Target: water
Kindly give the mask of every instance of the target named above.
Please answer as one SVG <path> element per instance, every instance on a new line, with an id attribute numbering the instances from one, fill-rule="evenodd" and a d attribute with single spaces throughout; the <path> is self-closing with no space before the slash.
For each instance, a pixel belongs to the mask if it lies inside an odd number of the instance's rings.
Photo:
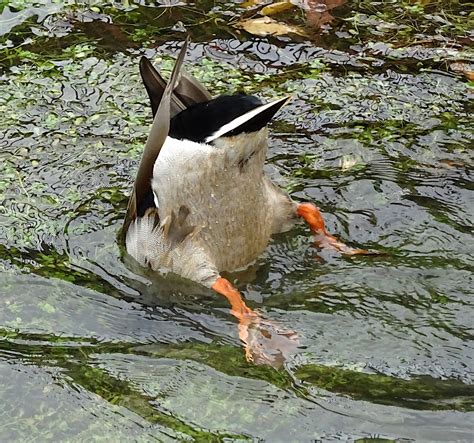
<path id="1" fill-rule="evenodd" d="M 362 1 L 326 8 L 333 17 L 322 29 L 306 28 L 309 38 L 239 36 L 232 24 L 249 12 L 233 3 L 199 4 L 163 9 L 158 3 L 139 6 L 16 2 L 1 13 L 0 175 L 0 441 L 222 441 L 306 441 L 323 440 L 472 441 L 474 356 L 472 327 L 474 243 L 472 233 L 474 215 L 471 90 L 467 78 L 473 59 L 463 7 L 454 2 L 387 2 L 382 9 L 376 2 Z M 272 125 L 269 171 L 298 200 L 316 201 L 325 214 L 329 231 L 351 245 L 376 251 L 380 255 L 349 258 L 313 247 L 305 225 L 276 237 L 255 266 L 234 276 L 250 305 L 283 327 L 298 332 L 301 348 L 279 369 L 247 363 L 227 302 L 208 290 L 172 276 L 158 276 L 138 269 L 125 260 L 117 238 L 137 164 L 150 125 L 150 110 L 138 73 L 138 58 L 145 53 L 167 72 L 183 38 L 182 26 L 190 28 L 192 41 L 187 67 L 215 93 L 244 90 L 268 99 L 290 94 L 294 96 Z M 280 22 L 304 26 L 293 10 L 274 17 Z"/>

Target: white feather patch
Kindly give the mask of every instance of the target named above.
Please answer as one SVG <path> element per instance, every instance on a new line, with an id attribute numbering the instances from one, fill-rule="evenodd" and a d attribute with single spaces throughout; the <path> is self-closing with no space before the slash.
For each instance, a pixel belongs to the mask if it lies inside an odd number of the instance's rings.
<path id="1" fill-rule="evenodd" d="M 240 126 L 267 109 L 279 102 L 283 99 L 279 99 L 258 107 L 236 118 L 223 126 L 213 134 L 207 137 L 205 141 L 208 143 L 235 129 Z M 288 98 L 285 99 L 288 100 Z"/>

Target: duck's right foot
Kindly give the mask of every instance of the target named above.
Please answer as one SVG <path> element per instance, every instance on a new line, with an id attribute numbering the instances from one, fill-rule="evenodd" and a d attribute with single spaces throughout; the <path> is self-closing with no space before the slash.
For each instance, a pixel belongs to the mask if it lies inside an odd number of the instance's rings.
<path id="1" fill-rule="evenodd" d="M 302 203 L 297 206 L 297 215 L 303 218 L 308 224 L 314 235 L 316 245 L 319 247 L 333 249 L 347 255 L 370 254 L 374 253 L 364 249 L 352 248 L 341 242 L 327 232 L 322 214 L 318 208 L 313 203 Z"/>

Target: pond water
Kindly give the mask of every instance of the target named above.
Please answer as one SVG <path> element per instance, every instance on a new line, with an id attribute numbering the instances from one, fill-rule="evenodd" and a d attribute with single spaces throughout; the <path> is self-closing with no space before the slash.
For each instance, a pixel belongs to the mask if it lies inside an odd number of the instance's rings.
<path id="1" fill-rule="evenodd" d="M 260 2 L 148 2 L 130 3 L 0 1 L 0 162 L 0 441 L 316 441 L 472 441 L 474 398 L 474 284 L 472 106 L 472 14 L 458 1 L 409 0 L 380 2 L 364 1 L 303 2 L 268 17 L 291 35 L 264 35 L 272 21 L 248 29 L 248 23 L 263 16 Z M 129 265 L 117 240 L 132 183 L 152 117 L 138 71 L 138 60 L 144 53 L 167 74 L 187 30 L 192 39 L 187 59 L 188 69 L 214 93 L 245 91 L 269 99 L 292 93 L 293 98 L 272 123 L 268 170 L 299 201 L 314 201 L 323 209 L 329 230 L 350 245 L 377 251 L 379 255 L 348 257 L 315 248 L 304 224 L 273 239 L 266 253 L 247 271 L 231 276 L 253 309 L 299 335 L 300 347 L 279 369 L 247 362 L 227 302 L 212 292 L 173 276 L 153 275 Z"/>

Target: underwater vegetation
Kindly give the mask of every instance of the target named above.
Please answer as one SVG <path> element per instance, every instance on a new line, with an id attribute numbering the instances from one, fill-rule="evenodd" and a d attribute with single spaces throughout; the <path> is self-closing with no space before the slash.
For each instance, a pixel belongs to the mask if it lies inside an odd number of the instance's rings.
<path id="1" fill-rule="evenodd" d="M 353 441 L 470 441 L 473 416 L 473 219 L 473 13 L 466 2 L 430 0 L 376 1 L 304 1 L 286 2 L 163 2 L 0 1 L 0 352 L 0 441 L 81 441 L 306 441 L 338 439 Z M 151 122 L 151 113 L 138 70 L 138 60 L 145 54 L 167 75 L 186 33 L 192 37 L 186 68 L 214 94 L 245 92 L 267 100 L 290 94 L 294 97 L 270 127 L 269 173 L 297 200 L 312 200 L 324 211 L 329 230 L 350 245 L 379 251 L 379 256 L 349 258 L 314 248 L 303 225 L 276 237 L 255 267 L 231 276 L 252 307 L 300 335 L 300 349 L 279 369 L 247 363 L 227 303 L 209 291 L 173 276 L 154 275 L 129 265 L 117 240 L 131 185 Z"/>

